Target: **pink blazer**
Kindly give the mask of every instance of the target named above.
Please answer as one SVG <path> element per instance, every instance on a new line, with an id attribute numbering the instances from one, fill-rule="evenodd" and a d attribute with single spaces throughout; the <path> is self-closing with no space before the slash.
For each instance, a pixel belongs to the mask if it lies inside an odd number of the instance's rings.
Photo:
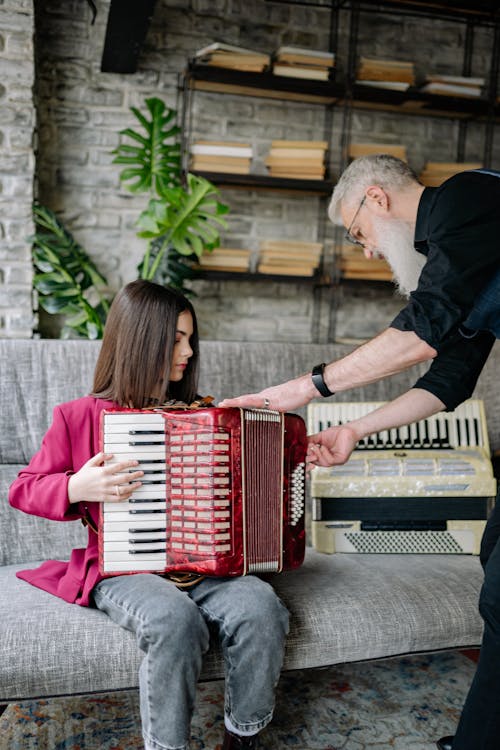
<path id="1" fill-rule="evenodd" d="M 104 408 L 117 408 L 115 403 L 88 396 L 54 407 L 53 422 L 44 437 L 40 449 L 33 457 L 27 467 L 18 474 L 9 491 L 9 501 L 12 506 L 27 513 L 58 521 L 72 521 L 90 517 L 97 528 L 99 509 L 99 503 L 80 503 L 70 506 L 67 492 L 68 478 L 99 451 L 99 415 Z M 98 567 L 98 546 L 96 533 L 89 527 L 87 548 L 72 550 L 69 562 L 52 560 L 45 562 L 38 568 L 18 572 L 18 577 L 69 602 L 89 606 L 91 589 L 102 579 Z"/>

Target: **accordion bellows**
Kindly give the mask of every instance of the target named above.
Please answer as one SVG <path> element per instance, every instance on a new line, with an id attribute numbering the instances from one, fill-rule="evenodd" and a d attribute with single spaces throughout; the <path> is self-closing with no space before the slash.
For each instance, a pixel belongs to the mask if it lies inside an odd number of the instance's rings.
<path id="1" fill-rule="evenodd" d="M 145 472 L 141 485 L 127 501 L 102 503 L 99 527 L 99 563 L 102 575 L 144 572 L 190 572 L 214 576 L 231 576 L 280 571 L 297 567 L 302 563 L 305 551 L 305 527 L 304 523 L 306 430 L 302 417 L 268 410 L 217 408 L 103 411 L 101 427 L 101 449 L 113 455 L 111 463 L 134 457 Z"/>

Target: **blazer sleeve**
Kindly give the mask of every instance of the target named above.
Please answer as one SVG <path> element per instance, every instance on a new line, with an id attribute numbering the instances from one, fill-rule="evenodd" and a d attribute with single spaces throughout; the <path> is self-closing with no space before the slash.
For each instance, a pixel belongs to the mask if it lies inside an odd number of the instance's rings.
<path id="1" fill-rule="evenodd" d="M 9 489 L 9 501 L 12 506 L 27 513 L 47 518 L 51 520 L 66 521 L 80 519 L 83 514 L 78 505 L 71 505 L 68 496 L 68 479 L 76 470 L 73 464 L 72 455 L 73 455 L 71 435 L 62 406 L 56 406 L 53 413 L 53 421 L 42 441 L 40 449 L 32 458 L 28 466 L 20 472 Z"/>

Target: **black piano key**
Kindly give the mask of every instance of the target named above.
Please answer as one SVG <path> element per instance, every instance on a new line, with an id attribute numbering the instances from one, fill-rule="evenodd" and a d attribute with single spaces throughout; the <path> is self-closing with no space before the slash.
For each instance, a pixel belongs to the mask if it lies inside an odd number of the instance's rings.
<path id="1" fill-rule="evenodd" d="M 451 448 L 449 430 L 449 424 L 447 420 L 445 423 L 445 447 L 447 448 Z"/>
<path id="2" fill-rule="evenodd" d="M 155 498 L 131 498 L 127 501 L 130 503 L 134 503 L 137 504 L 153 502 L 153 503 L 160 502 L 165 502 L 166 500 L 165 496 L 161 497 Z"/>
<path id="3" fill-rule="evenodd" d="M 159 429 L 152 430 L 150 429 L 148 430 L 132 429 L 128 431 L 129 436 L 130 435 L 164 435 L 164 430 L 157 430 Z"/>
<path id="4" fill-rule="evenodd" d="M 165 509 L 129 509 L 129 514 L 152 514 L 165 513 Z"/>
<path id="5" fill-rule="evenodd" d="M 128 554 L 133 555 L 149 554 L 162 553 L 162 554 L 166 552 L 166 547 L 162 547 L 164 548 L 157 548 L 144 550 L 140 549 L 135 549 L 133 548 L 128 550 Z"/>
<path id="6" fill-rule="evenodd" d="M 129 441 L 128 445 L 133 446 L 148 446 L 161 445 L 165 445 L 165 441 L 163 440 L 159 440 L 157 441 Z"/>
<path id="7" fill-rule="evenodd" d="M 466 446 L 470 446 L 471 445 L 469 420 L 467 418 L 465 421 L 465 431 L 466 435 L 465 436 L 466 442 Z"/>
<path id="8" fill-rule="evenodd" d="M 401 429 L 397 428 L 395 430 L 395 447 L 398 448 L 402 448 L 403 446 L 403 442 L 401 437 L 400 430 Z"/>
<path id="9" fill-rule="evenodd" d="M 411 428 L 409 424 L 407 427 L 406 425 L 406 436 L 404 439 L 403 443 L 404 447 L 412 447 L 413 445 L 412 439 L 411 436 Z"/>
<path id="10" fill-rule="evenodd" d="M 475 439 L 476 437 L 476 445 L 480 445 L 480 436 L 478 419 L 475 417 L 473 420 Z"/>
<path id="11" fill-rule="evenodd" d="M 146 528 L 129 528 L 128 531 L 129 534 L 136 534 L 160 532 L 166 532 L 166 527 L 150 527 Z"/>
<path id="12" fill-rule="evenodd" d="M 424 430 L 423 447 L 430 447 L 431 443 L 429 433 L 429 427 L 428 420 L 424 420 Z"/>
<path id="13" fill-rule="evenodd" d="M 462 443 L 461 428 L 460 421 L 457 417 L 456 422 L 457 442 L 458 446 L 462 445 Z"/>

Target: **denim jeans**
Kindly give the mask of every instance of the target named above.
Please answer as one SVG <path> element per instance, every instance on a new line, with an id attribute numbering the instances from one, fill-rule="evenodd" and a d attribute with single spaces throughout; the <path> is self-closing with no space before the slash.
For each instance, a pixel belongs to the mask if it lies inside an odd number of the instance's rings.
<path id="1" fill-rule="evenodd" d="M 484 631 L 477 669 L 464 706 L 453 744 L 453 750 L 497 750 L 500 746 L 500 709 L 499 705 L 500 685 L 500 494 L 495 507 L 488 521 L 481 544 L 481 561 L 484 568 L 485 576 L 479 602 L 479 609 L 484 622 Z"/>
<path id="2" fill-rule="evenodd" d="M 496 272 L 478 296 L 472 309 L 468 317 L 464 323 L 465 328 L 472 331 L 479 330 L 487 330 L 491 332 L 498 338 L 500 338 L 500 271 Z"/>
<path id="3" fill-rule="evenodd" d="M 197 682 L 201 669 L 203 656 L 209 646 L 210 633 L 220 640 L 225 665 L 225 713 L 235 728 L 245 732 L 258 731 L 271 721 L 275 699 L 275 690 L 280 675 L 288 626 L 288 611 L 268 583 L 254 576 L 227 578 L 206 578 L 189 590 L 180 590 L 170 581 L 153 573 L 111 577 L 100 582 L 93 590 L 95 605 L 122 627 L 135 633 L 139 647 L 145 654 L 139 670 L 140 704 L 143 736 L 148 750 L 187 750 Z"/>

